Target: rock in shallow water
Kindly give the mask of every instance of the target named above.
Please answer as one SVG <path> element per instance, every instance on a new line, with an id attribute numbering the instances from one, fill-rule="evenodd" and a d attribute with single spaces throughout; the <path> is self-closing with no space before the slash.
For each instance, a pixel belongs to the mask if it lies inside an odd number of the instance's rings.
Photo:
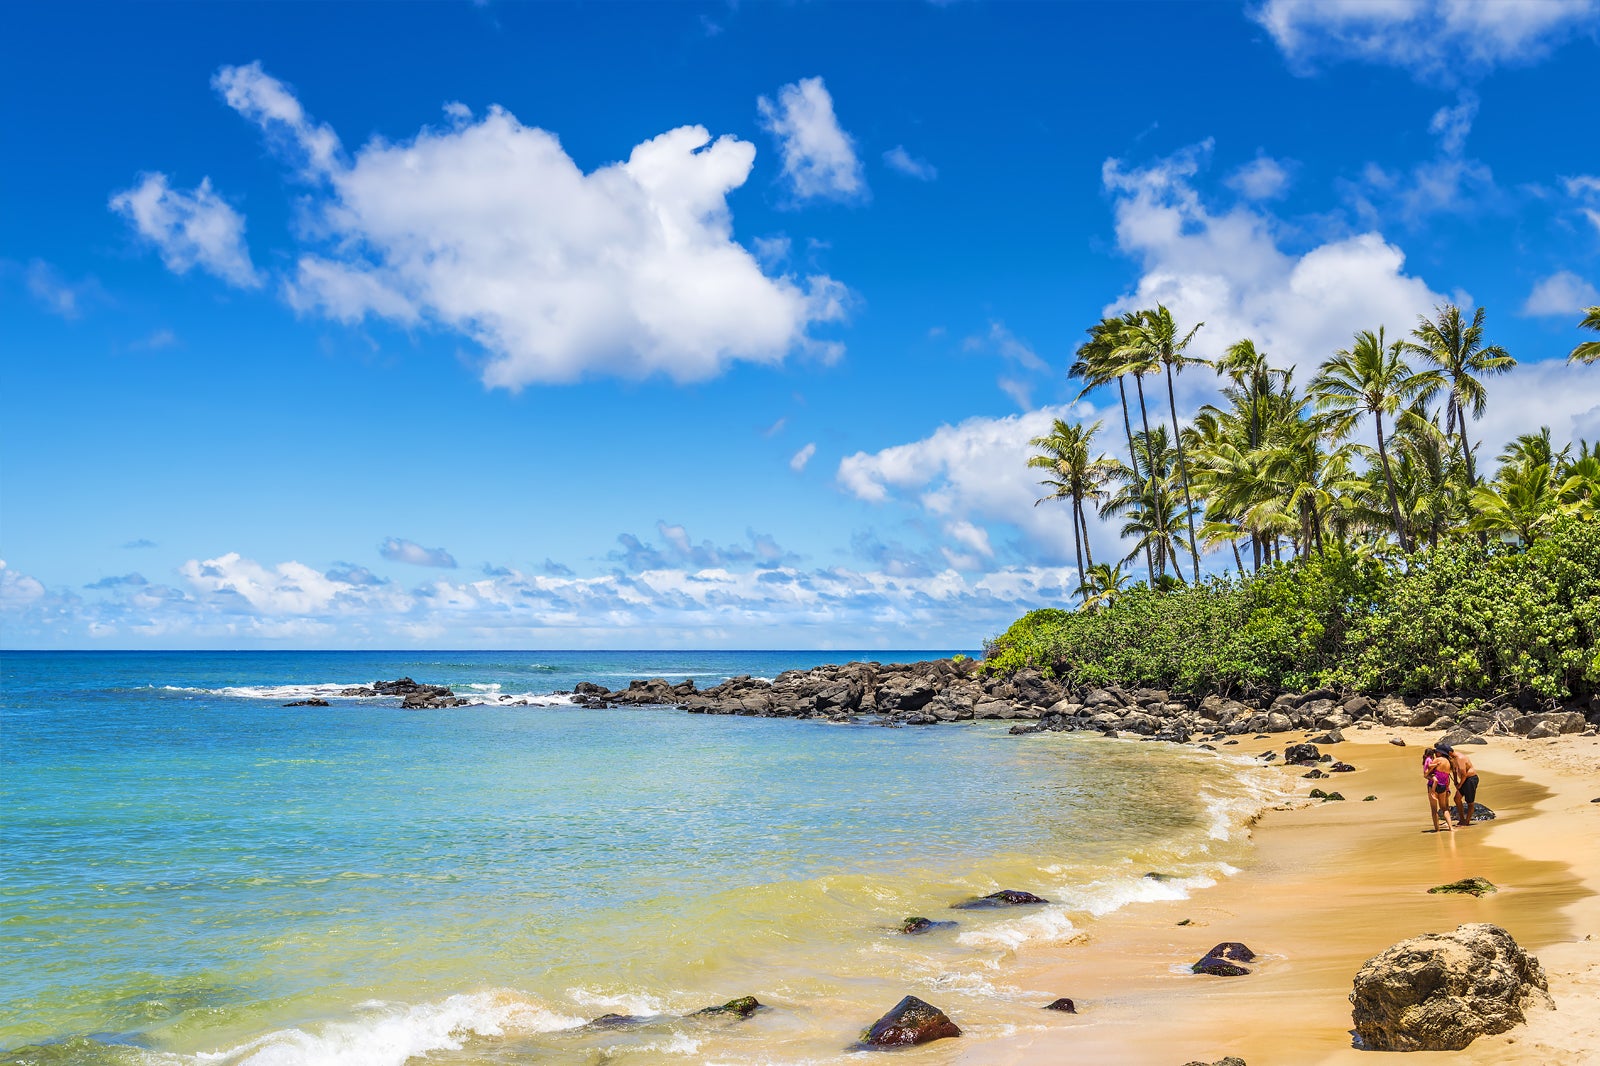
<path id="1" fill-rule="evenodd" d="M 741 1019 L 749 1017 L 757 1011 L 761 1009 L 763 1005 L 753 996 L 744 996 L 720 1005 L 703 1008 L 694 1012 L 692 1017 L 705 1016 L 719 1016 L 723 1015 L 736 1017 Z"/>
<path id="2" fill-rule="evenodd" d="M 1463 924 L 1450 934 L 1428 934 L 1399 942 L 1366 962 L 1355 977 L 1350 997 L 1355 1032 L 1366 1049 L 1396 1051 L 1459 1051 L 1481 1036 L 1502 1033 L 1525 1021 L 1528 1008 L 1551 1007 L 1547 981 L 1538 959 L 1522 950 L 1506 930 L 1490 924 Z"/>
<path id="3" fill-rule="evenodd" d="M 982 897 L 965 901 L 952 905 L 952 909 L 982 909 L 1020 905 L 1049 903 L 1046 899 L 1025 891 L 1004 889 Z"/>
<path id="4" fill-rule="evenodd" d="M 1470 877 L 1446 884 L 1437 886 L 1428 890 L 1430 894 L 1469 894 L 1475 897 L 1497 892 L 1497 887 L 1486 879 L 1479 877 Z"/>
<path id="5" fill-rule="evenodd" d="M 955 927 L 958 923 L 951 921 L 936 921 L 920 916 L 908 916 L 902 920 L 898 930 L 902 934 L 915 935 L 938 929 Z"/>
<path id="6" fill-rule="evenodd" d="M 1077 1013 L 1074 1001 L 1069 998 L 1063 997 L 1056 1000 L 1045 1006 L 1044 1009 L 1049 1010 L 1072 1014 Z"/>
<path id="7" fill-rule="evenodd" d="M 907 996 L 862 1034 L 862 1044 L 873 1047 L 890 1047 L 916 1045 L 951 1037 L 960 1037 L 961 1031 L 943 1011 L 914 996 Z"/>

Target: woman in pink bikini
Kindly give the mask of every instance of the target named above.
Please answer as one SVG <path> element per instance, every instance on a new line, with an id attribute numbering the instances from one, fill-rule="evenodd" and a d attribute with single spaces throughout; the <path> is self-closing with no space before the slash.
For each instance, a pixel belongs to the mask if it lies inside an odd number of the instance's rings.
<path id="1" fill-rule="evenodd" d="M 1434 831 L 1439 832 L 1441 820 L 1445 831 L 1453 831 L 1449 800 L 1452 777 L 1451 765 L 1447 757 L 1434 748 L 1430 747 L 1424 752 L 1423 767 L 1425 785 L 1427 789 Z"/>

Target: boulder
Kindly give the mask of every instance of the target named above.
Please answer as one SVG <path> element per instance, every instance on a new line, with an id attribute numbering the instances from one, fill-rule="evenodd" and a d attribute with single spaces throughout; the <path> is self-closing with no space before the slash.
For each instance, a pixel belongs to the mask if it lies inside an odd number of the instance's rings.
<path id="1" fill-rule="evenodd" d="M 1429 894 L 1468 894 L 1476 897 L 1497 892 L 1497 887 L 1486 879 L 1479 877 L 1470 877 L 1429 889 Z"/>
<path id="2" fill-rule="evenodd" d="M 329 707 L 330 705 L 327 700 L 316 698 L 307 698 L 309 699 L 297 700 L 284 704 L 285 707 L 299 707 L 303 706 L 314 707 Z"/>
<path id="3" fill-rule="evenodd" d="M 1212 1063 L 1207 1063 L 1195 1060 L 1185 1064 L 1185 1066 L 1247 1066 L 1245 1060 L 1236 1056 L 1227 1056 Z"/>
<path id="4" fill-rule="evenodd" d="M 1322 798 L 1324 802 L 1336 802 L 1345 801 L 1345 797 L 1338 791 L 1326 793 Z"/>
<path id="5" fill-rule="evenodd" d="M 965 901 L 952 905 L 953 909 L 985 909 L 1021 905 L 1044 904 L 1050 901 L 1025 891 L 1004 889 L 985 896 Z"/>
<path id="6" fill-rule="evenodd" d="M 1072 1014 L 1077 1013 L 1074 1001 L 1069 998 L 1063 997 L 1055 1000 L 1043 1008 L 1049 1010 Z"/>
<path id="7" fill-rule="evenodd" d="M 1341 707 L 1341 712 L 1353 720 L 1358 720 L 1375 713 L 1377 705 L 1369 697 L 1358 695 L 1345 700 Z"/>
<path id="8" fill-rule="evenodd" d="M 754 996 L 744 996 L 720 1005 L 703 1008 L 694 1012 L 691 1016 L 731 1016 L 743 1019 L 749 1017 L 763 1007 Z"/>
<path id="9" fill-rule="evenodd" d="M 910 935 L 917 935 L 937 929 L 955 927 L 958 923 L 950 921 L 937 921 L 921 916 L 910 916 L 903 919 L 898 929 L 900 933 Z"/>
<path id="10" fill-rule="evenodd" d="M 1460 1051 L 1479 1037 L 1505 1032 L 1526 1020 L 1526 1012 L 1533 1007 L 1552 1007 L 1546 978 L 1538 959 L 1522 950 L 1506 930 L 1490 924 L 1463 924 L 1449 934 L 1428 934 L 1399 942 L 1366 962 L 1355 977 L 1350 998 L 1355 1031 L 1364 1048 L 1389 1051 Z"/>
<path id="11" fill-rule="evenodd" d="M 1294 728 L 1294 722 L 1286 715 L 1281 713 L 1273 712 L 1267 715 L 1266 731 L 1273 733 L 1280 733 L 1289 731 Z"/>
<path id="12" fill-rule="evenodd" d="M 873 1047 L 888 1047 L 917 1045 L 948 1037 L 959 1037 L 962 1031 L 939 1009 L 914 996 L 907 996 L 862 1034 L 862 1044 Z"/>
<path id="13" fill-rule="evenodd" d="M 1240 942 L 1224 942 L 1218 944 L 1206 953 L 1207 957 L 1219 958 L 1230 961 L 1247 963 L 1255 961 L 1257 955 L 1247 946 Z"/>
<path id="14" fill-rule="evenodd" d="M 1311 738 L 1310 744 L 1330 745 L 1335 744 L 1342 743 L 1344 739 L 1338 727 L 1332 727 L 1327 732 Z"/>
<path id="15" fill-rule="evenodd" d="M 1191 969 L 1192 973 L 1223 977 L 1243 976 L 1250 974 L 1251 970 L 1230 960 L 1208 955 L 1192 965 Z"/>
<path id="16" fill-rule="evenodd" d="M 1580 733 L 1588 726 L 1584 715 L 1574 712 L 1554 712 L 1550 713 L 1530 714 L 1520 716 L 1514 720 L 1512 727 L 1514 733 L 1534 739 L 1571 733 Z M 1535 729 L 1541 730 L 1540 737 L 1532 736 Z"/>
<path id="17" fill-rule="evenodd" d="M 1313 765 L 1318 762 L 1320 754 L 1316 746 L 1310 743 L 1300 743 L 1287 746 L 1283 757 L 1286 765 Z"/>
<path id="18" fill-rule="evenodd" d="M 1329 776 L 1320 769 L 1314 768 L 1302 776 L 1304 779 L 1321 779 Z"/>
<path id="19" fill-rule="evenodd" d="M 1336 762 L 1328 768 L 1330 773 L 1343 773 L 1354 772 L 1356 768 L 1352 765 L 1341 761 L 1342 762 Z"/>

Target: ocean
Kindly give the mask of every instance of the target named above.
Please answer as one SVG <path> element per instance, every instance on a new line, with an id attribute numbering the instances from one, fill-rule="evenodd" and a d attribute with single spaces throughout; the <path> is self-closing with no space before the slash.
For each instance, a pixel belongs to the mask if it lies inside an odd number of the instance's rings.
<path id="1" fill-rule="evenodd" d="M 232 1064 L 745 1063 L 845 1061 L 860 1030 L 908 993 L 938 1004 L 978 1041 L 1042 1024 L 1043 990 L 1016 986 L 1006 964 L 1021 954 L 1070 950 L 1105 915 L 1146 900 L 1179 898 L 1229 875 L 1246 854 L 1245 821 L 1279 796 L 1276 777 L 1244 756 L 1056 733 L 1011 737 L 1005 724 L 978 722 L 920 728 L 692 715 L 666 708 L 586 710 L 555 694 L 584 679 L 615 687 L 635 677 L 694 678 L 699 685 L 852 659 L 910 661 L 950 652 L 540 652 L 8 652 L 0 657 L 0 1063 Z M 338 688 L 400 677 L 451 686 L 473 706 L 403 712 L 397 699 L 339 699 Z M 1045 907 L 953 912 L 950 904 L 1001 888 L 1028 889 L 1053 901 Z M 768 1007 L 747 1020 L 682 1016 L 747 994 Z M 912 938 L 895 930 L 911 914 L 959 924 Z M 330 699 L 328 708 L 282 706 L 313 694 Z"/>

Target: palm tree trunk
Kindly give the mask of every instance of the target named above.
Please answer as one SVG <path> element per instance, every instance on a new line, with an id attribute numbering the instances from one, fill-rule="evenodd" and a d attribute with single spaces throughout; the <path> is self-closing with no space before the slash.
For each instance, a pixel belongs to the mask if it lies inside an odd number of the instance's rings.
<path id="1" fill-rule="evenodd" d="M 1404 530 L 1396 492 L 1384 442 L 1381 411 L 1374 411 L 1379 454 L 1398 540 L 1402 551 L 1409 554 L 1412 550 Z"/>
<path id="2" fill-rule="evenodd" d="M 1255 530 L 1251 530 L 1251 538 L 1253 562 L 1253 572 L 1259 573 L 1262 562 L 1262 547 L 1260 533 Z"/>
<path id="3" fill-rule="evenodd" d="M 1235 557 L 1237 570 L 1241 577 L 1244 577 L 1245 571 L 1242 560 L 1242 556 L 1238 547 L 1237 538 L 1230 541 Z"/>
<path id="4" fill-rule="evenodd" d="M 1130 456 L 1130 460 L 1136 477 L 1138 476 L 1138 460 L 1134 445 L 1128 406 L 1123 378 L 1120 374 L 1117 379 Z M 1144 555 L 1146 560 L 1149 582 L 1153 588 L 1154 582 L 1154 566 L 1151 552 L 1147 542 L 1144 547 Z"/>
<path id="5" fill-rule="evenodd" d="M 1166 363 L 1166 375 L 1169 393 L 1169 405 L 1172 417 L 1174 438 L 1179 461 L 1180 475 L 1183 484 L 1189 539 L 1189 545 L 1192 557 L 1194 583 L 1199 584 L 1199 562 L 1193 517 L 1193 508 L 1183 446 L 1175 408 L 1175 398 L 1172 367 L 1171 363 Z"/>
<path id="6" fill-rule="evenodd" d="M 1079 592 L 1084 606 L 1086 606 L 1088 594 L 1086 583 L 1087 573 L 1085 569 L 1079 531 L 1079 513 L 1080 503 L 1078 493 L 1073 493 L 1071 497 L 1072 511 L 1072 526 L 1079 581 Z"/>
<path id="7" fill-rule="evenodd" d="M 1152 497 L 1154 494 L 1154 458 L 1148 451 L 1151 441 L 1147 410 L 1142 387 L 1142 374 L 1135 372 L 1135 378 L 1143 428 L 1147 447 L 1146 468 Z M 1164 513 L 1159 507 L 1156 514 L 1158 528 L 1164 542 L 1168 537 Z M 1158 553 L 1159 573 L 1165 574 L 1165 551 Z"/>
<path id="8" fill-rule="evenodd" d="M 1082 540 L 1087 567 L 1092 570 L 1095 564 L 1092 555 L 1092 548 L 1090 542 L 1086 516 L 1087 508 L 1080 503 L 1079 520 L 1082 527 Z"/>

